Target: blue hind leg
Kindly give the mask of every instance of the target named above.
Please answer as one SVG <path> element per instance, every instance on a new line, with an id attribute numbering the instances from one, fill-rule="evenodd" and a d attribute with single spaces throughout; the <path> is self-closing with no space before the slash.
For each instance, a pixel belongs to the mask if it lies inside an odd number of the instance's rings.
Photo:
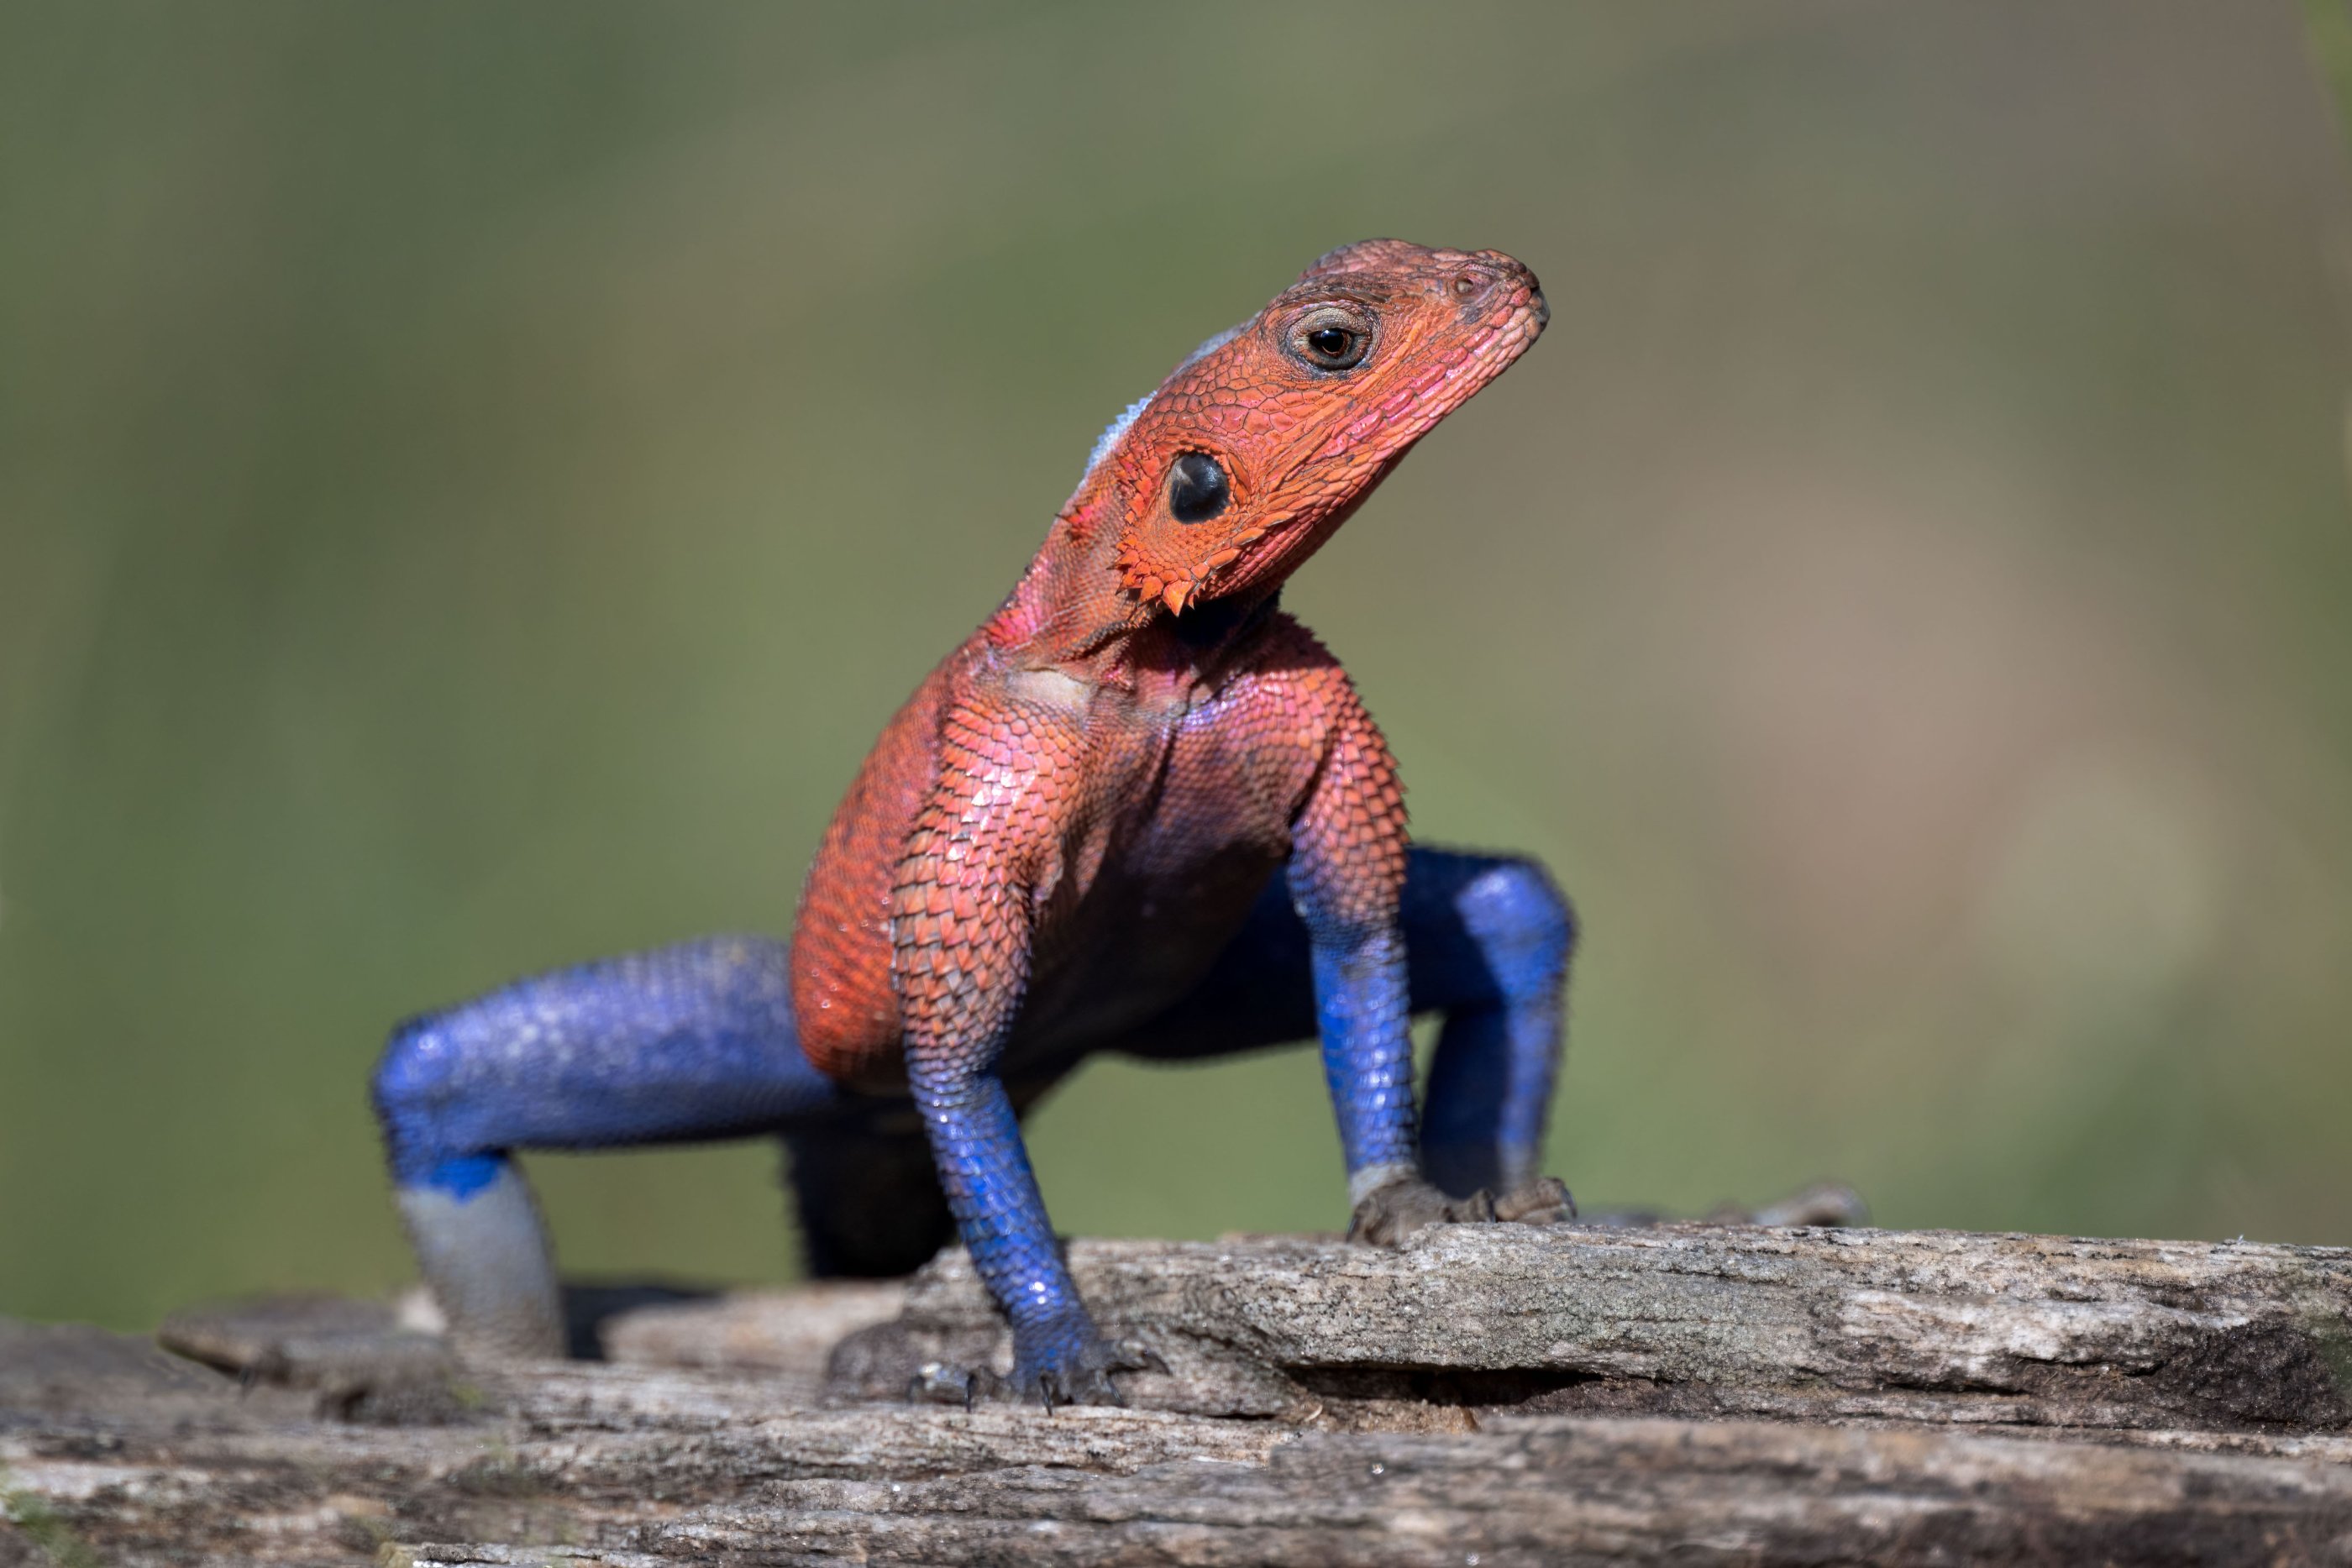
<path id="1" fill-rule="evenodd" d="M 1429 1179 L 1458 1197 L 1482 1187 L 1499 1192 L 1517 1187 L 1539 1175 L 1542 1140 L 1562 1052 L 1565 979 L 1575 930 L 1570 907 L 1541 866 L 1529 859 L 1416 848 L 1411 852 L 1401 914 L 1412 1010 L 1444 1014 L 1421 1122 L 1420 1152 Z M 1225 1054 L 1313 1038 L 1317 1020 L 1308 939 L 1282 878 L 1276 877 L 1244 927 L 1193 993 L 1119 1048 L 1133 1054 L 1167 1061 Z"/>
<path id="2" fill-rule="evenodd" d="M 1532 860 L 1421 851 L 1412 862 L 1406 939 L 1416 1009 L 1426 1004 L 1445 1014 L 1430 1072 L 1420 1144 L 1429 1179 L 1456 1197 L 1482 1188 L 1501 1194 L 1539 1178 L 1543 1140 L 1564 1045 L 1565 986 L 1575 931 L 1571 910 L 1543 868 Z"/>
<path id="3" fill-rule="evenodd" d="M 520 1148 L 583 1149 L 712 1139 L 864 1118 L 877 1103 L 845 1095 L 808 1064 L 795 1042 L 784 944 L 763 938 L 721 936 L 587 965 L 521 981 L 473 1001 L 405 1022 L 394 1032 L 373 1077 L 373 1100 L 386 1142 L 401 1212 L 427 1282 L 462 1340 L 510 1354 L 561 1354 L 563 1317 L 552 1259 L 534 1201 L 510 1155 Z"/>

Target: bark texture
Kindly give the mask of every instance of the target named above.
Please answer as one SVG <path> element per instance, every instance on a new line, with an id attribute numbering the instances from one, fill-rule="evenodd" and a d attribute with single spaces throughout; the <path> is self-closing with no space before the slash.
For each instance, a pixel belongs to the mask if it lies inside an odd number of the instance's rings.
<path id="1" fill-rule="evenodd" d="M 578 1338 L 609 1360 L 469 1367 L 411 1311 L 341 1301 L 282 1301 L 183 1315 L 161 1337 L 183 1354 L 86 1328 L 0 1326 L 0 1563 L 1532 1563 L 1589 1561 L 2352 1563 L 2352 1252 L 2286 1247 L 1741 1227 L 1449 1229 L 1391 1253 L 1300 1238 L 1074 1244 L 1075 1273 L 1109 1332 L 1150 1344 L 1170 1370 L 1128 1379 L 1129 1410 L 908 1405 L 906 1385 L 926 1361 L 1003 1365 L 1006 1340 L 960 1254 L 946 1254 L 910 1283 L 706 1296 L 646 1291 L 575 1292 Z"/>

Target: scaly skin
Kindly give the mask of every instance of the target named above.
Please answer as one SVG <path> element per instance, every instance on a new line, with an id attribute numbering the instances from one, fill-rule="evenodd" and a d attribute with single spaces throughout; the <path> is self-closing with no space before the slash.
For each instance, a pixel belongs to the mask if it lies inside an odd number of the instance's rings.
<path id="1" fill-rule="evenodd" d="M 552 1276 L 508 1150 L 781 1130 L 789 1136 L 817 1265 L 845 1271 L 911 1265 L 936 1233 L 939 1194 L 1015 1332 L 1014 1389 L 1051 1402 L 1116 1400 L 1109 1375 L 1143 1359 L 1102 1339 L 1065 1271 L 1018 1131 L 1017 1111 L 1092 1050 L 1189 1057 L 1304 1034 L 1309 985 L 1362 1239 L 1381 1245 L 1442 1220 L 1555 1218 L 1567 1197 L 1534 1171 L 1556 1061 L 1569 918 L 1547 878 L 1527 862 L 1411 851 L 1394 758 L 1337 661 L 1275 601 L 1280 587 L 1419 439 L 1532 344 L 1548 316 L 1534 277 L 1511 257 L 1373 240 L 1332 252 L 1244 325 L 1205 344 L 1107 436 L 1006 603 L 936 669 L 886 729 L 832 822 L 806 882 L 793 944 L 706 945 L 550 977 L 403 1028 L 379 1072 L 377 1096 L 419 1254 L 462 1330 L 545 1348 Z M 1416 1122 L 1409 1018 L 1427 1007 L 1448 1011 L 1427 1130 Z M 540 1269 L 488 1261 L 487 1226 Z M 908 1155 L 917 1126 L 938 1173 L 933 1192 Z"/>

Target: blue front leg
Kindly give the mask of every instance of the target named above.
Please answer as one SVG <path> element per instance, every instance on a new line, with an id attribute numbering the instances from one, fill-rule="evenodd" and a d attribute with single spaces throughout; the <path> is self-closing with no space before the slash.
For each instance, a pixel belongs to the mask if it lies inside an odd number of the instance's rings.
<path id="1" fill-rule="evenodd" d="M 1307 925 L 1322 1059 L 1340 1134 L 1352 1205 L 1381 1186 L 1419 1175 L 1407 974 L 1402 942 L 1393 926 L 1363 931 L 1308 918 Z"/>
<path id="2" fill-rule="evenodd" d="M 406 1022 L 394 1031 L 374 1075 L 373 1092 L 404 1220 L 427 1281 L 460 1337 L 482 1347 L 517 1354 L 560 1354 L 564 1344 L 560 1294 L 543 1226 L 510 1153 L 520 1148 L 579 1149 L 722 1138 L 837 1117 L 859 1109 L 805 1061 L 798 1047 L 788 992 L 785 945 L 767 938 L 723 936 L 571 968 L 518 983 L 466 1004 Z"/>
<path id="3" fill-rule="evenodd" d="M 931 1053 L 909 1054 L 911 1083 L 941 1182 L 976 1272 L 1006 1313 L 1013 1333 L 1015 1391 L 1038 1395 L 1046 1403 L 1120 1403 L 1107 1375 L 1134 1363 L 1105 1344 L 1066 1267 L 1022 1138 L 1012 1098 L 995 1073 Z"/>

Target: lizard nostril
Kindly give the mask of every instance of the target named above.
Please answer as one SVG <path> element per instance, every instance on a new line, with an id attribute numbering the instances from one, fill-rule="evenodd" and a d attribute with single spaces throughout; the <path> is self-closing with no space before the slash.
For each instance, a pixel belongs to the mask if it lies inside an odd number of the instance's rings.
<path id="1" fill-rule="evenodd" d="M 1473 274 L 1465 272 L 1456 276 L 1452 282 L 1452 291 L 1457 298 L 1467 300 L 1479 291 L 1480 279 Z"/>

